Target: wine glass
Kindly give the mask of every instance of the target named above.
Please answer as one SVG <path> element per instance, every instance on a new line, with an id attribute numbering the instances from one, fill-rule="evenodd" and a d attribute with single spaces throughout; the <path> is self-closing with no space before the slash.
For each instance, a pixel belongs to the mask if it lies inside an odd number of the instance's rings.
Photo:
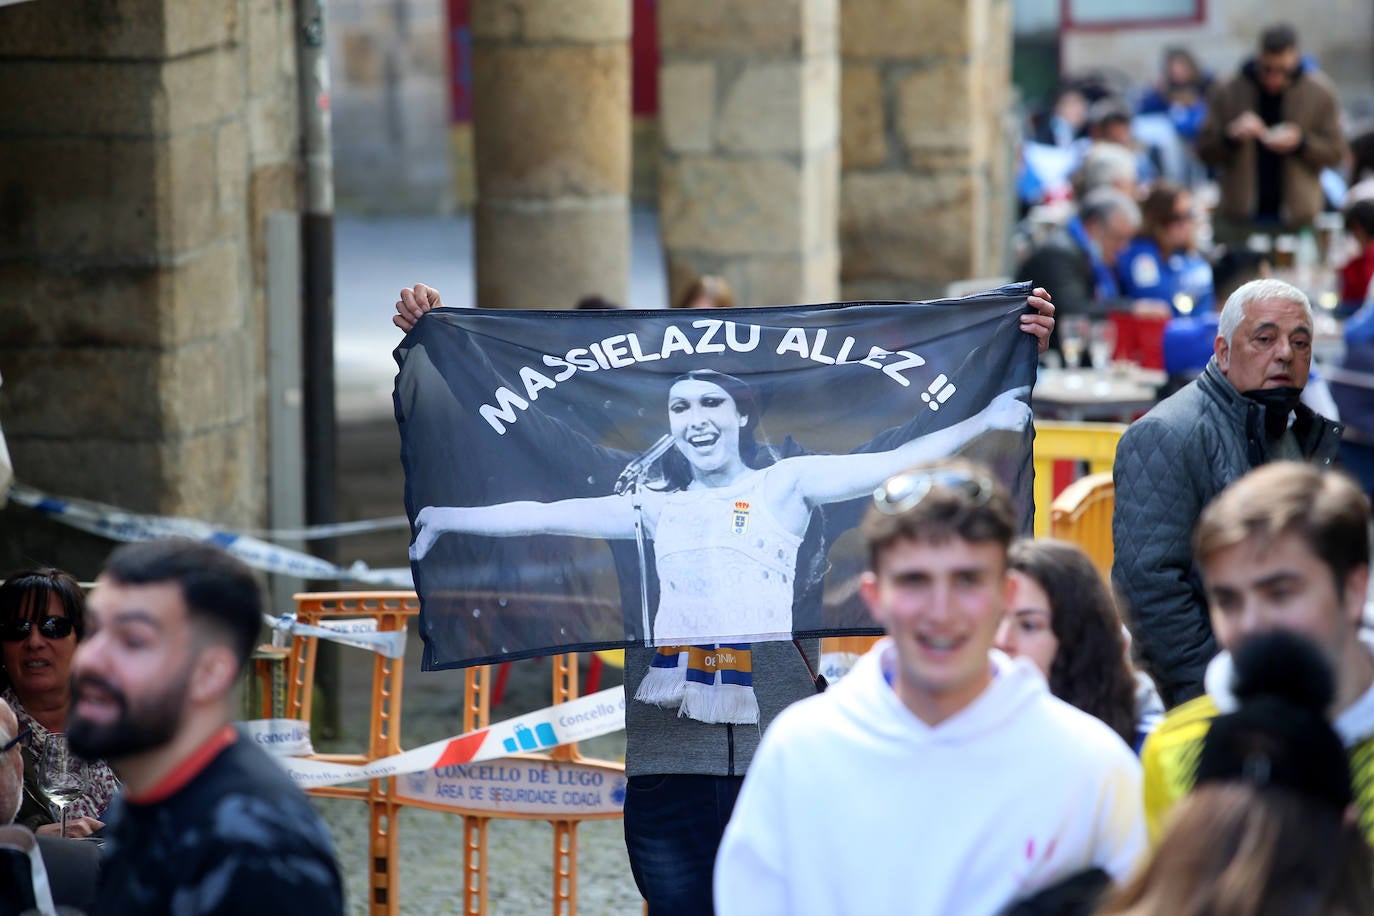
<path id="1" fill-rule="evenodd" d="M 52 805 L 60 810 L 60 836 L 65 836 L 68 807 L 82 795 L 85 788 L 85 773 L 82 762 L 70 751 L 64 734 L 52 734 L 45 743 L 39 763 L 39 778 L 41 787 Z"/>
<path id="2" fill-rule="evenodd" d="M 1079 316 L 1069 316 L 1062 319 L 1060 326 L 1060 347 L 1063 354 L 1066 369 L 1071 370 L 1079 368 L 1088 333 L 1089 322 L 1086 318 Z"/>
<path id="3" fill-rule="evenodd" d="M 1089 345 L 1090 358 L 1094 369 L 1099 376 L 1104 376 L 1111 363 L 1117 342 L 1117 328 L 1111 321 L 1099 321 L 1093 323 L 1090 330 Z"/>

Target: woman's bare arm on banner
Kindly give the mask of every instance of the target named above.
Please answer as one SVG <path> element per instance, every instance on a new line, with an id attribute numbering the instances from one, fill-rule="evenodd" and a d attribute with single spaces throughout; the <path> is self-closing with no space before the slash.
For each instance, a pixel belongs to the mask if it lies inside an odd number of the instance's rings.
<path id="1" fill-rule="evenodd" d="M 495 537 L 529 536 L 543 534 L 608 539 L 634 538 L 638 511 L 630 494 L 561 500 L 552 502 L 520 501 L 474 507 L 451 507 L 431 506 L 420 509 L 415 521 L 416 536 L 410 551 L 412 560 L 423 559 L 438 538 L 446 533 L 458 532 Z M 642 497 L 644 519 L 650 531 L 658 515 L 660 501 L 657 494 L 645 493 Z"/>

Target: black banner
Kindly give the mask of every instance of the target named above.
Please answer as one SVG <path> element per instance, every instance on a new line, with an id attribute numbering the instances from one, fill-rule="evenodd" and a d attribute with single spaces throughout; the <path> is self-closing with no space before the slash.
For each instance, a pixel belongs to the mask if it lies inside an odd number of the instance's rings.
<path id="1" fill-rule="evenodd" d="M 454 667 L 546 654 L 643 644 L 734 643 L 799 636 L 876 633 L 855 589 L 867 560 L 855 527 L 879 482 L 918 461 L 958 453 L 987 465 L 1012 490 L 1028 533 L 1032 520 L 1030 391 L 1036 362 L 1034 339 L 1018 329 L 1029 288 L 1019 285 L 964 299 L 924 303 L 861 303 L 736 310 L 509 312 L 443 309 L 429 313 L 399 346 L 395 400 L 414 541 L 411 560 L 421 600 L 426 669 Z"/>

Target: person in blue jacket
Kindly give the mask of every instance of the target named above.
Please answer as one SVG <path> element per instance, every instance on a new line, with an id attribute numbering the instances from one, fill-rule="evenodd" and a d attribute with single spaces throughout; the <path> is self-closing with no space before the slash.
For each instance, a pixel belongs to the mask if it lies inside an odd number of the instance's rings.
<path id="1" fill-rule="evenodd" d="M 1139 114 L 1162 114 L 1167 115 L 1178 136 L 1190 144 L 1195 143 L 1207 109 L 1206 95 L 1212 81 L 1211 75 L 1204 71 L 1190 52 L 1182 47 L 1170 47 L 1165 50 L 1162 76 L 1160 82 L 1143 94 L 1137 108 Z"/>
<path id="2" fill-rule="evenodd" d="M 1183 315 L 1209 312 L 1216 309 L 1212 267 L 1195 249 L 1195 217 L 1191 195 L 1186 188 L 1169 181 L 1159 181 L 1154 184 L 1141 207 L 1142 220 L 1140 233 L 1117 258 L 1118 278 L 1122 294 L 1137 302 L 1137 312 L 1142 301 L 1156 303 L 1158 314 Z"/>

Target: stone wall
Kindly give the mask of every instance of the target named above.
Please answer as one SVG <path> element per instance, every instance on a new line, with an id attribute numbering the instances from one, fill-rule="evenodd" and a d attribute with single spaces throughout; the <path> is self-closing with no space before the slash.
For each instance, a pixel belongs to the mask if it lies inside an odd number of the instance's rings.
<path id="1" fill-rule="evenodd" d="M 842 293 L 846 299 L 880 298 L 905 299 L 938 296 L 948 282 L 1004 274 L 1009 215 L 1010 161 L 1008 147 L 1011 20 L 1011 0 L 841 0 L 843 165 L 840 223 Z"/>
<path id="2" fill-rule="evenodd" d="M 0 373 L 0 412 L 18 480 L 54 493 L 97 499 L 136 511 L 195 516 L 237 526 L 260 523 L 265 499 L 263 218 L 269 210 L 297 207 L 296 114 L 292 2 L 286 0 L 92 0 L 81 4 L 42 2 L 0 7 Z M 62 563 L 87 576 L 108 550 L 107 542 L 76 535 L 12 506 L 0 516 L 0 568 L 33 561 Z"/>
<path id="3" fill-rule="evenodd" d="M 838 71 L 835 0 L 661 0 L 658 10 L 661 60 L 659 92 L 661 146 L 659 207 L 663 242 L 668 256 L 670 297 L 676 299 L 695 276 L 704 273 L 721 274 L 731 283 L 742 306 L 834 300 L 837 290 Z"/>

